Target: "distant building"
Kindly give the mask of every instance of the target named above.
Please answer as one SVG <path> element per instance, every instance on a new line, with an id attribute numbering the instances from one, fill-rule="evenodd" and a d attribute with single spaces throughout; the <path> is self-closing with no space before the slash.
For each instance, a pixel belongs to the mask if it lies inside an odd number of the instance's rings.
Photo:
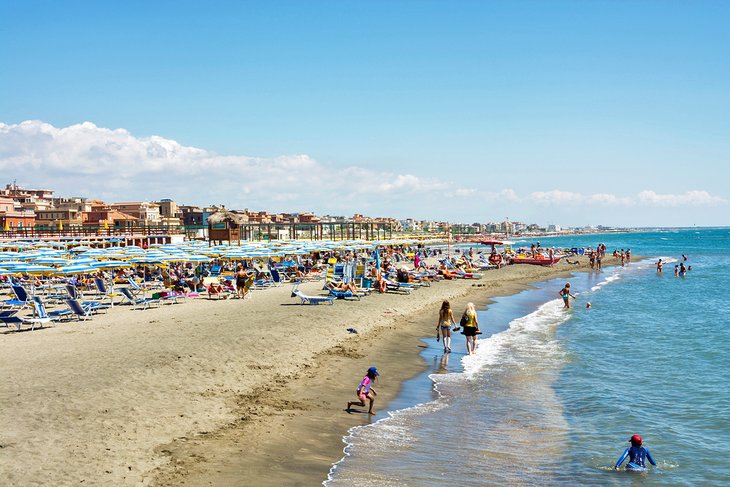
<path id="1" fill-rule="evenodd" d="M 124 202 L 110 205 L 112 209 L 137 218 L 140 224 L 152 226 L 160 225 L 161 221 L 160 206 L 154 203 L 144 202 Z"/>
<path id="2" fill-rule="evenodd" d="M 81 227 L 83 224 L 83 213 L 76 208 L 53 209 L 41 210 L 36 211 L 35 226 L 38 227 L 56 227 L 60 229 L 65 229 L 77 227 Z"/>
<path id="3" fill-rule="evenodd" d="M 208 216 L 212 213 L 212 209 L 208 208 L 202 209 L 195 206 L 190 206 L 182 205 L 178 207 L 181 216 L 182 222 L 184 226 L 207 226 L 208 222 Z"/>
<path id="4" fill-rule="evenodd" d="M 421 223 L 420 221 L 410 218 L 404 220 L 400 220 L 400 226 L 404 232 L 418 232 L 422 230 Z"/>
<path id="5" fill-rule="evenodd" d="M 160 221 L 162 225 L 170 227 L 178 226 L 182 224 L 182 213 L 176 203 L 170 199 L 163 199 L 154 203 L 159 206 L 160 217 Z"/>
<path id="6" fill-rule="evenodd" d="M 51 199 L 51 208 L 64 210 L 67 209 L 71 209 L 76 210 L 81 213 L 90 211 L 93 204 L 92 201 L 82 197 L 56 197 Z"/>
<path id="7" fill-rule="evenodd" d="M 35 212 L 22 207 L 19 203 L 15 201 L 12 197 L 0 196 L 0 231 L 11 228 L 26 227 L 33 227 L 35 223 Z"/>

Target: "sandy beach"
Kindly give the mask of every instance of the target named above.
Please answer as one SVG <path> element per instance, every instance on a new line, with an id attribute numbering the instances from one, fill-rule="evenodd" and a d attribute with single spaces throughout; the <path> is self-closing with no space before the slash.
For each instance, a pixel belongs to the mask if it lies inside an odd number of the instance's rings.
<path id="1" fill-rule="evenodd" d="M 376 364 L 382 373 L 376 410 L 385 415 L 388 400 L 396 396 L 401 382 L 424 369 L 418 353 L 422 337 L 433 335 L 437 307 L 443 299 L 450 299 L 457 311 L 465 302 L 486 303 L 491 296 L 516 292 L 530 283 L 588 267 L 584 258 L 579 265 L 558 264 L 554 268 L 520 265 L 485 272 L 483 279 L 440 282 L 406 296 L 391 294 L 369 296 L 359 301 L 337 301 L 334 306 L 301 306 L 290 297 L 291 285 L 253 292 L 251 299 L 213 301 L 200 298 L 145 311 L 119 306 L 87 322 L 64 323 L 31 332 L 0 334 L 0 360 L 4 376 L 0 396 L 4 411 L 0 428 L 1 467 L 5 485 L 317 485 L 325 479 L 330 466 L 342 456 L 342 437 L 349 427 L 370 421 L 368 415 L 343 411 L 366 367 Z M 301 286 L 308 295 L 320 293 L 321 281 Z M 358 334 L 346 331 L 353 326 Z"/>

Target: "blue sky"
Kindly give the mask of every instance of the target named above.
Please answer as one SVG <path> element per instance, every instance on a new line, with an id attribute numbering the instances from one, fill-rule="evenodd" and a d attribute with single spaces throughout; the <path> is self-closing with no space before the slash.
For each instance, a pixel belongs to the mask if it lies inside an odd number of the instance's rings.
<path id="1" fill-rule="evenodd" d="M 65 194 L 83 192 L 113 200 L 171 197 L 190 204 L 223 203 L 233 207 L 340 214 L 355 213 L 464 221 L 514 220 L 567 225 L 728 225 L 730 66 L 728 60 L 730 4 L 723 2 L 634 1 L 434 2 L 176 2 L 0 1 L 0 171 L 28 186 L 50 186 Z M 99 147 L 103 147 L 105 173 L 98 172 Z M 227 184 L 199 185 L 204 176 Z M 166 140 L 150 150 L 151 136 Z M 144 166 L 159 167 L 152 178 Z M 19 126 L 30 119 L 44 124 Z M 121 136 L 102 129 L 123 129 Z"/>

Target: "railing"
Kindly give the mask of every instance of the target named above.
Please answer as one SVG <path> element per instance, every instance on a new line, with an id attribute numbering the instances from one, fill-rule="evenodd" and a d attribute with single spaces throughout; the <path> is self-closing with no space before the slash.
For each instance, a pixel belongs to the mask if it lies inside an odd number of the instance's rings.
<path id="1" fill-rule="evenodd" d="M 35 239 L 46 239 L 51 240 L 74 239 L 134 238 L 138 239 L 146 237 L 182 235 L 192 238 L 207 238 L 209 230 L 208 225 L 137 225 L 121 227 L 87 226 L 68 225 L 60 228 L 56 225 L 51 226 L 14 227 L 4 230 L 0 226 L 0 240 Z M 357 223 L 349 222 L 307 223 L 256 223 L 252 222 L 243 224 L 233 231 L 232 237 L 242 240 L 278 240 L 280 230 L 288 230 L 288 238 L 309 239 L 313 240 L 326 239 L 340 240 L 353 239 L 375 240 L 383 238 L 391 238 L 394 232 L 388 223 Z"/>
<path id="2" fill-rule="evenodd" d="M 34 238 L 51 239 L 56 239 L 102 237 L 121 237 L 160 236 L 186 234 L 199 229 L 208 228 L 201 226 L 140 226 L 118 227 L 88 226 L 71 226 L 60 228 L 56 226 L 36 226 L 32 227 L 13 227 L 4 230 L 0 229 L 0 239 L 30 239 Z"/>

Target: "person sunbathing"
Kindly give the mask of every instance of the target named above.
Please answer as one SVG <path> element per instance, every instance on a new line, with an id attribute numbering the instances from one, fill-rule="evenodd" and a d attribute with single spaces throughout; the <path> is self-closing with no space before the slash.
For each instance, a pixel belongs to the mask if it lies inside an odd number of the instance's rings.
<path id="1" fill-rule="evenodd" d="M 370 273 L 371 277 L 376 284 L 378 290 L 381 294 L 386 292 L 387 284 L 385 280 L 382 275 L 381 270 L 376 267 L 372 267 Z"/>
<path id="2" fill-rule="evenodd" d="M 326 286 L 330 290 L 338 292 L 345 292 L 349 291 L 353 293 L 357 293 L 358 289 L 353 282 L 347 283 L 330 281 Z"/>
<path id="3" fill-rule="evenodd" d="M 438 272 L 439 274 L 444 276 L 445 279 L 449 279 L 450 280 L 455 278 L 458 277 L 456 273 L 449 271 L 446 265 L 444 264 L 443 264 L 439 267 Z"/>
<path id="4" fill-rule="evenodd" d="M 224 293 L 225 291 L 223 287 L 220 283 L 212 283 L 208 286 L 208 290 L 209 294 L 217 294 Z"/>

